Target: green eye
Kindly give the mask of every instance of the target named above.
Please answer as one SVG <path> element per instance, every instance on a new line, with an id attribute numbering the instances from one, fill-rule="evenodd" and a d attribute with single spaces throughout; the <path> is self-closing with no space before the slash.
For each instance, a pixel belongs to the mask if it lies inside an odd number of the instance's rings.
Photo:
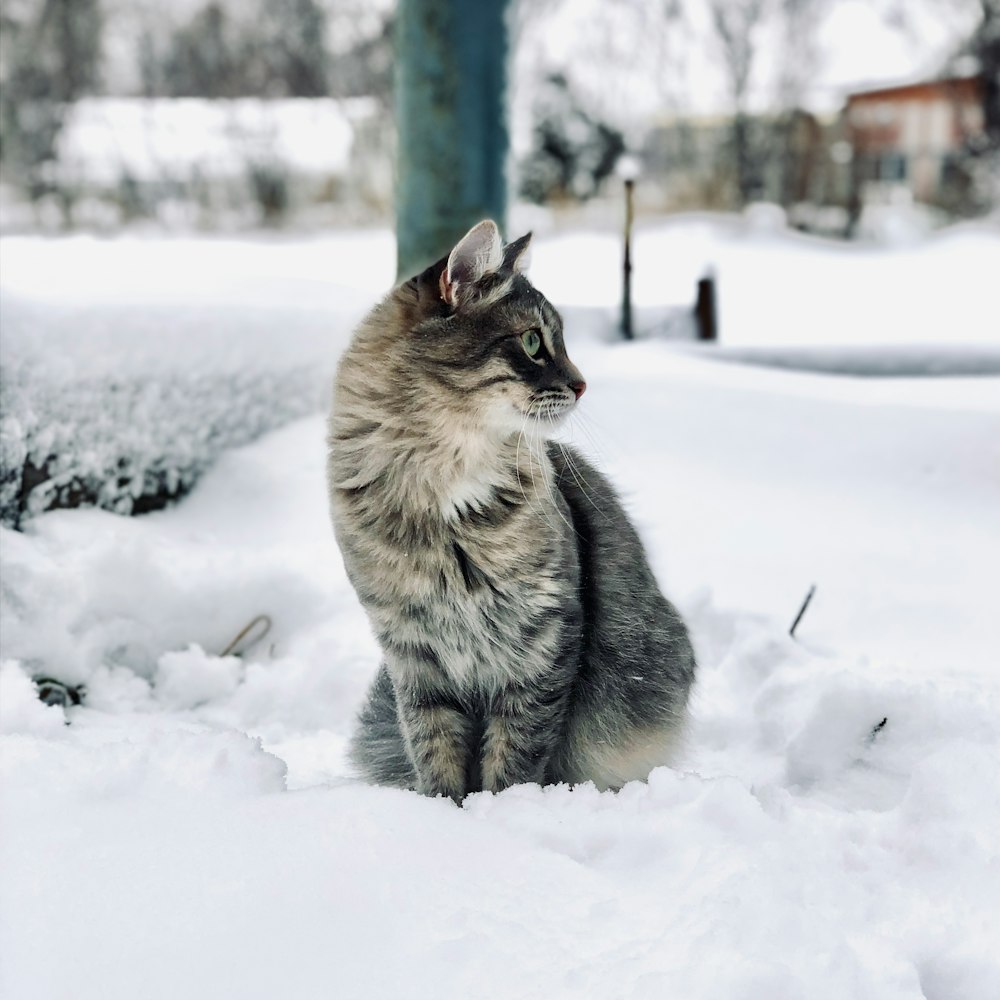
<path id="1" fill-rule="evenodd" d="M 525 350 L 529 357 L 535 358 L 542 346 L 542 341 L 540 333 L 537 329 L 530 329 L 522 334 L 520 339 Z"/>

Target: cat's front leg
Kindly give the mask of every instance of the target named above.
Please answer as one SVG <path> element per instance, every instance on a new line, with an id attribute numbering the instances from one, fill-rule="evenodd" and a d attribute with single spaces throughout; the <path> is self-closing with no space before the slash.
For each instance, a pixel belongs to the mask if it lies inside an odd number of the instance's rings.
<path id="1" fill-rule="evenodd" d="M 557 746 L 564 723 L 567 700 L 566 694 L 531 686 L 519 686 L 506 689 L 497 698 L 485 724 L 481 762 L 483 789 L 496 792 L 515 784 L 544 781 L 546 767 Z"/>
<path id="2" fill-rule="evenodd" d="M 469 790 L 469 771 L 474 725 L 470 717 L 441 693 L 425 686 L 405 682 L 396 684 L 398 710 L 401 727 L 409 755 L 417 775 L 417 791 L 430 796 L 445 795 L 460 803 Z"/>

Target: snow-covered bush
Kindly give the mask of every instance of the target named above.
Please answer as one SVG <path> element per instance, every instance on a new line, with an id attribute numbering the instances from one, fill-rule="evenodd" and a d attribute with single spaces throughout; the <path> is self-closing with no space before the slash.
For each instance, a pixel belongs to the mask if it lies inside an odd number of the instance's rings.
<path id="1" fill-rule="evenodd" d="M 248 242 L 134 239 L 121 241 L 17 239 L 5 240 L 2 300 L 3 356 L 0 368 L 0 521 L 10 527 L 45 509 L 91 505 L 126 514 L 153 510 L 184 494 L 219 454 L 323 406 L 341 340 L 391 280 L 391 238 L 379 233 L 341 236 L 335 247 L 325 240 Z"/>
<path id="2" fill-rule="evenodd" d="M 48 381 L 42 368 L 30 363 L 5 366 L 0 378 L 0 522 L 16 527 L 28 516 L 49 509 L 92 505 L 127 515 L 160 508 L 187 492 L 204 470 L 225 449 L 247 443 L 266 431 L 320 407 L 321 389 L 313 371 L 297 367 L 269 372 L 237 371 L 206 371 L 160 378 L 151 373 L 124 378 L 94 377 L 68 382 Z"/>

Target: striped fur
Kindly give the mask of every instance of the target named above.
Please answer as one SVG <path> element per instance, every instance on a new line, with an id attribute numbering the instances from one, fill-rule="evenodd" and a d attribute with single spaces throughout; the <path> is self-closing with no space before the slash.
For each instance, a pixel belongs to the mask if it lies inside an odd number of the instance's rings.
<path id="1" fill-rule="evenodd" d="M 446 258 L 391 292 L 361 323 L 338 368 L 329 432 L 329 490 L 334 527 L 349 575 L 385 654 L 359 719 L 350 754 L 360 774 L 371 781 L 460 799 L 479 788 L 497 791 L 518 782 L 593 781 L 603 789 L 644 777 L 654 765 L 668 762 L 681 731 L 695 664 L 685 625 L 656 585 L 638 538 L 608 481 L 573 450 L 546 440 L 546 433 L 575 406 L 584 382 L 566 354 L 560 316 L 521 272 L 529 237 L 501 249 L 495 225 L 482 223 Z M 520 337 L 536 331 L 542 346 L 532 358 Z"/>

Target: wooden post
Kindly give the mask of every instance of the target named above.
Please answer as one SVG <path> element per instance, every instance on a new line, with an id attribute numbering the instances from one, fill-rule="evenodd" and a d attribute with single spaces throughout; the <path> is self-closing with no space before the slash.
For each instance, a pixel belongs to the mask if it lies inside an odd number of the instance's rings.
<path id="1" fill-rule="evenodd" d="M 631 274 L 632 270 L 631 251 L 632 228 L 634 215 L 633 202 L 634 180 L 629 178 L 624 181 L 625 203 L 624 247 L 623 266 L 623 289 L 621 326 L 623 337 L 627 340 L 634 339 L 632 319 L 631 292 Z"/>
<path id="2" fill-rule="evenodd" d="M 698 341 L 716 341 L 718 337 L 718 327 L 715 280 L 712 275 L 707 275 L 698 281 L 695 314 Z"/>

